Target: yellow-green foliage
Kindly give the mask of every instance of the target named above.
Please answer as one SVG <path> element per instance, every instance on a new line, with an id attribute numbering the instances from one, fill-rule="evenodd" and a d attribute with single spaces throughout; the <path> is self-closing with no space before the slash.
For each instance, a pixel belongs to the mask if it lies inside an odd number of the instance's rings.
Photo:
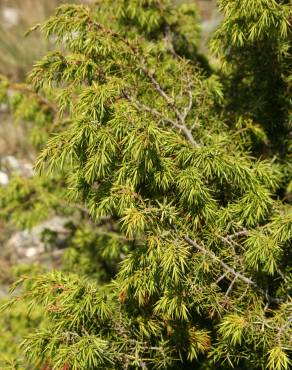
<path id="1" fill-rule="evenodd" d="M 286 85 L 280 84 L 269 92 L 262 85 L 257 94 L 265 103 L 259 107 L 258 101 L 250 99 L 247 114 L 242 113 L 241 100 L 234 104 L 229 77 L 204 69 L 196 50 L 196 14 L 193 7 L 175 7 L 167 0 L 120 1 L 98 1 L 92 6 L 62 6 L 40 27 L 46 36 L 55 40 L 57 48 L 35 64 L 28 81 L 40 108 L 49 102 L 52 123 L 47 143 L 39 155 L 36 167 L 41 178 L 32 178 L 26 196 L 38 205 L 44 196 L 46 208 L 61 213 L 65 197 L 78 216 L 69 238 L 69 248 L 65 251 L 63 270 L 37 276 L 21 297 L 33 306 L 43 306 L 46 323 L 41 330 L 31 331 L 24 343 L 24 352 L 31 362 L 38 361 L 57 369 L 210 369 L 223 368 L 287 370 L 291 345 L 291 299 L 288 294 L 291 283 L 291 206 L 281 198 L 287 177 L 287 137 L 281 152 L 263 123 L 265 116 L 280 130 L 287 116 Z M 282 2 L 256 0 L 257 6 L 247 6 L 251 1 L 220 1 L 227 17 L 216 34 L 217 53 L 224 45 L 222 59 L 240 69 L 237 46 L 244 55 L 253 55 L 250 43 L 264 40 L 266 51 L 271 49 L 275 42 L 284 43 L 288 34 L 281 22 L 285 22 L 288 7 Z M 281 91 L 283 86 L 282 120 L 278 122 L 270 110 L 263 110 Z M 17 204 L 17 193 L 7 187 L 1 201 L 6 207 L 5 198 L 14 199 L 17 212 L 24 212 Z M 234 22 L 242 26 L 246 36 L 234 36 Z M 253 80 L 243 80 L 250 90 L 255 95 Z M 235 6 L 241 3 L 246 5 L 240 14 Z M 286 60 L 278 61 L 286 72 Z M 245 103 L 243 91 L 238 96 Z M 55 197 L 53 203 L 48 202 L 53 193 Z M 231 80 L 236 73 L 230 68 Z M 261 64 L 257 70 L 262 78 Z M 252 35 L 247 30 L 250 23 Z M 50 126 L 49 118 L 44 127 Z"/>

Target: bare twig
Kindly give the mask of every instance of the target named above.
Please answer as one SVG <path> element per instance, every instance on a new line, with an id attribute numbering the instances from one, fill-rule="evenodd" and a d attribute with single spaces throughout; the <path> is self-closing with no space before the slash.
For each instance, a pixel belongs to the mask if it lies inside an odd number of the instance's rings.
<path id="1" fill-rule="evenodd" d="M 237 276 L 235 276 L 228 288 L 225 294 L 225 297 L 228 297 L 234 285 L 237 278 Z"/>
<path id="2" fill-rule="evenodd" d="M 252 280 L 237 272 L 231 267 L 224 262 L 217 256 L 213 252 L 206 249 L 200 245 L 198 243 L 187 236 L 184 237 L 184 238 L 188 244 L 194 247 L 201 252 L 206 255 L 207 255 L 220 264 L 224 269 L 240 279 L 249 285 L 253 285 L 255 284 Z"/>
<path id="3" fill-rule="evenodd" d="M 286 277 L 279 267 L 277 267 L 276 270 L 277 272 L 285 283 L 286 283 L 287 285 L 288 281 Z"/>
<path id="4" fill-rule="evenodd" d="M 233 240 L 235 237 L 242 236 L 247 236 L 248 234 L 248 230 L 244 229 L 244 230 L 237 232 L 231 235 L 228 235 L 225 237 L 218 234 L 217 233 L 218 238 L 222 240 L 224 242 L 232 247 L 235 246 L 242 248 L 242 247 L 240 244 Z M 276 270 L 279 275 L 286 284 L 288 283 L 288 281 L 285 275 L 278 266 L 276 269 Z"/>
<path id="5" fill-rule="evenodd" d="M 215 235 L 225 243 L 232 247 L 234 247 L 234 245 L 232 241 L 231 241 L 226 237 L 224 237 L 218 234 Z"/>
<path id="6" fill-rule="evenodd" d="M 173 36 L 172 31 L 171 31 L 169 26 L 168 25 L 166 26 L 165 39 L 166 43 L 171 54 L 174 58 L 178 58 L 178 55 L 175 50 L 173 43 Z"/>
<path id="7" fill-rule="evenodd" d="M 189 101 L 188 106 L 184 108 L 184 111 L 182 115 L 183 121 L 184 119 L 184 122 L 192 108 L 193 104 L 193 102 L 192 87 L 190 83 L 188 89 L 188 91 L 187 92 Z"/>
<path id="8" fill-rule="evenodd" d="M 277 341 L 278 339 L 279 344 L 281 344 L 282 337 L 286 332 L 286 331 L 290 329 L 292 321 L 292 316 L 290 316 L 284 324 L 285 325 L 280 326 L 277 336 Z"/>
<path id="9" fill-rule="evenodd" d="M 247 236 L 248 234 L 248 230 L 244 229 L 244 230 L 239 231 L 227 236 L 228 239 L 232 239 L 239 236 Z"/>
<path id="10" fill-rule="evenodd" d="M 169 97 L 168 95 L 162 87 L 154 76 L 155 75 L 151 72 L 150 71 L 144 59 L 140 58 L 141 69 L 151 82 L 156 91 L 161 95 L 167 103 L 168 104 L 172 107 L 176 109 L 174 106 L 175 103 L 173 98 Z"/>
<path id="11" fill-rule="evenodd" d="M 225 273 L 220 276 L 216 281 L 216 285 L 217 284 L 224 279 L 227 275 L 226 271 Z"/>
<path id="12" fill-rule="evenodd" d="M 124 97 L 130 102 L 139 110 L 140 110 L 151 113 L 152 115 L 157 117 L 160 118 L 166 122 L 171 124 L 175 127 L 180 128 L 177 126 L 179 126 L 176 121 L 168 117 L 167 117 L 160 112 L 155 109 L 145 105 L 124 92 Z"/>
<path id="13" fill-rule="evenodd" d="M 140 365 L 143 370 L 147 370 L 148 368 L 145 362 L 144 361 L 140 361 Z"/>

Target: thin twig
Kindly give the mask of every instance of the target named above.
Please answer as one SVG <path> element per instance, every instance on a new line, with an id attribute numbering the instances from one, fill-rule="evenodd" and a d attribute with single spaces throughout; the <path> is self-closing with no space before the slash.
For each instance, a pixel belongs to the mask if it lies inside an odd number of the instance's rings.
<path id="1" fill-rule="evenodd" d="M 171 124 L 175 127 L 179 128 L 177 122 L 168 117 L 167 117 L 160 112 L 155 109 L 145 105 L 146 104 L 141 103 L 137 100 L 132 97 L 126 93 L 124 92 L 123 94 L 126 99 L 130 102 L 139 110 L 140 110 L 151 113 L 152 115 L 157 117 L 160 118 L 166 122 Z"/>
<path id="2" fill-rule="evenodd" d="M 189 87 L 187 93 L 188 93 L 188 97 L 189 101 L 188 106 L 184 108 L 184 111 L 182 115 L 183 121 L 184 119 L 184 122 L 192 108 L 193 104 L 193 98 L 191 85 L 189 83 Z"/>
<path id="3" fill-rule="evenodd" d="M 225 297 L 228 297 L 234 285 L 237 278 L 237 276 L 235 276 L 228 288 L 225 294 Z"/>
<path id="4" fill-rule="evenodd" d="M 174 105 L 174 99 L 168 96 L 168 94 L 167 94 L 159 83 L 154 76 L 154 74 L 149 70 L 145 60 L 141 58 L 140 60 L 141 66 L 141 68 L 145 75 L 148 77 L 156 91 L 161 95 L 167 103 L 168 104 L 176 110 L 175 106 Z"/>
<path id="5" fill-rule="evenodd" d="M 228 239 L 232 239 L 239 236 L 247 236 L 249 232 L 247 232 L 249 231 L 245 229 L 240 231 L 239 231 L 227 236 Z"/>
<path id="6" fill-rule="evenodd" d="M 240 236 L 247 236 L 248 234 L 248 230 L 243 230 L 230 235 L 225 236 L 227 237 L 220 236 L 222 235 L 217 234 L 218 238 L 219 238 L 224 242 L 232 247 L 235 246 L 242 248 L 242 246 L 238 243 L 233 240 L 235 237 Z M 284 274 L 278 266 L 276 269 L 277 272 L 285 283 L 286 283 L 287 285 L 288 281 Z"/>
<path id="7" fill-rule="evenodd" d="M 12 95 L 15 92 L 21 92 L 26 93 L 30 95 L 36 99 L 41 105 L 45 106 L 51 110 L 53 112 L 51 113 L 57 114 L 57 109 L 55 105 L 50 101 L 43 96 L 38 93 L 33 91 L 27 86 L 23 84 L 17 83 L 11 83 L 9 87 L 8 86 L 8 90 Z"/>
<path id="8" fill-rule="evenodd" d="M 226 271 L 225 273 L 220 276 L 216 281 L 216 285 L 217 284 L 224 279 L 227 275 Z"/>
<path id="9" fill-rule="evenodd" d="M 147 370 L 148 368 L 145 362 L 144 361 L 140 361 L 140 365 L 143 370 Z"/>

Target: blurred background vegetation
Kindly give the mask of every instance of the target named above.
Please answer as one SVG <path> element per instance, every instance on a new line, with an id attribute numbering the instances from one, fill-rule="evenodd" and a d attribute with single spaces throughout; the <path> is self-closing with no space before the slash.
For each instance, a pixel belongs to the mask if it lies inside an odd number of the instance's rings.
<path id="1" fill-rule="evenodd" d="M 1 6 L 0 17 L 0 73 L 17 80 L 23 80 L 27 72 L 38 58 L 46 53 L 50 48 L 50 43 L 42 38 L 37 32 L 32 33 L 29 37 L 25 37 L 25 33 L 34 25 L 41 22 L 48 17 L 57 6 L 65 2 L 62 0 L 1 0 L 0 5 Z"/>

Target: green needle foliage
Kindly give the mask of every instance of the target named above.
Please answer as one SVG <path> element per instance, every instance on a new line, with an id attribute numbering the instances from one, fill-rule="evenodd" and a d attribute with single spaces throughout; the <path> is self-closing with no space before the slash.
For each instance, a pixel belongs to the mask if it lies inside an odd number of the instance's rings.
<path id="1" fill-rule="evenodd" d="M 255 149 L 265 156 L 275 154 L 280 157 L 287 168 L 287 151 L 291 150 L 291 139 L 289 142 L 289 134 L 291 130 L 291 2 L 286 0 L 259 0 L 255 1 L 249 0 L 239 1 L 219 0 L 218 4 L 225 17 L 223 22 L 215 33 L 211 45 L 213 50 L 223 61 L 223 76 L 225 84 L 228 109 L 233 113 L 232 117 L 233 123 L 239 120 L 237 128 L 254 131 L 254 135 L 258 137 Z M 287 177 L 288 182 L 291 178 L 291 165 Z"/>
<path id="2" fill-rule="evenodd" d="M 231 369 L 259 369 L 284 370 L 290 368 L 292 306 L 290 297 L 292 220 L 291 206 L 281 198 L 289 175 L 289 139 L 287 135 L 288 97 L 288 61 L 283 49 L 292 35 L 289 28 L 290 10 L 285 1 L 249 0 L 219 1 L 226 17 L 211 43 L 228 67 L 223 71 L 213 73 L 195 49 L 198 37 L 197 14 L 192 5 L 176 7 L 166 0 L 98 1 L 91 7 L 71 5 L 61 7 L 40 27 L 46 36 L 56 41 L 56 49 L 37 62 L 29 77 L 30 91 L 21 96 L 33 96 L 38 103 L 36 112 L 45 108 L 49 112 L 43 128 L 50 137 L 38 158 L 36 168 L 44 180 L 32 177 L 32 199 L 46 199 L 54 193 L 53 203 L 46 201 L 47 208 L 62 213 L 65 198 L 82 214 L 81 221 L 72 232 L 70 247 L 66 250 L 63 270 L 21 279 L 18 283 L 29 280 L 20 299 L 44 309 L 45 323 L 39 330 L 30 332 L 23 343 L 23 351 L 32 364 L 41 363 L 49 369 Z M 18 190 L 9 186 L 1 200 L 9 209 L 8 196 L 15 200 L 17 209 Z M 280 102 L 276 109 L 282 112 L 280 116 L 270 109 L 276 100 Z M 281 67 L 280 72 L 269 59 L 273 57 Z M 283 140 L 283 149 L 274 144 L 274 140 Z M 239 80 L 238 73 L 251 73 Z"/>

